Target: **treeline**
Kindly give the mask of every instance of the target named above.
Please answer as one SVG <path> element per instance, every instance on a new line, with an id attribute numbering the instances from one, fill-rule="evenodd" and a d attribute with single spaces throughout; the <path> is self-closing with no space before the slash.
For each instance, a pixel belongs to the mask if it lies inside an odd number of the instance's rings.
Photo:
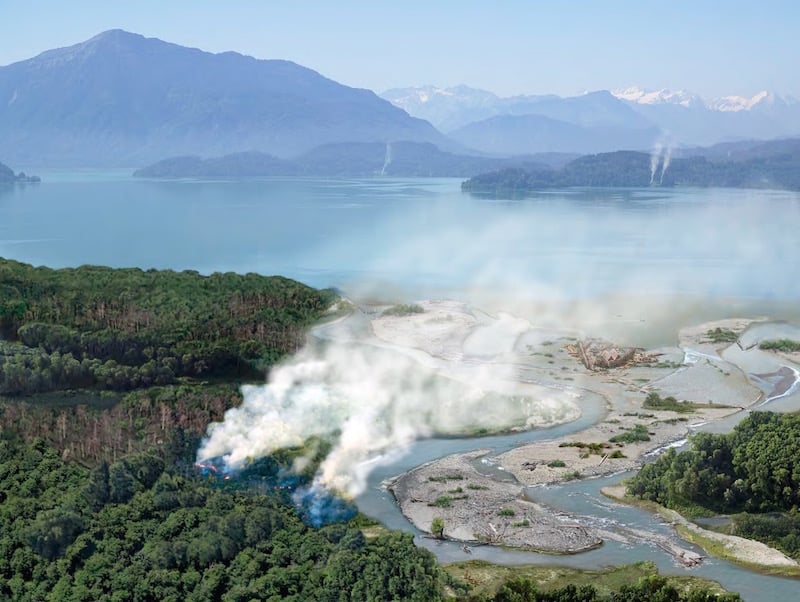
<path id="1" fill-rule="evenodd" d="M 91 467 L 105 460 L 110 461 L 149 449 L 174 447 L 185 450 L 192 457 L 209 424 L 222 420 L 225 411 L 240 404 L 241 396 L 238 387 L 232 383 L 201 386 L 176 385 L 135 391 L 122 395 L 88 392 L 57 393 L 39 396 L 34 401 L 16 400 L 0 402 L 0 431 L 14 434 L 26 442 L 41 438 L 57 450 L 63 458 Z"/>
<path id="2" fill-rule="evenodd" d="M 282 159 L 260 152 L 244 152 L 206 159 L 191 156 L 171 157 L 134 171 L 134 177 L 160 178 L 231 177 L 295 176 L 299 175 L 324 176 L 347 176 L 351 177 L 380 175 L 410 177 L 425 177 L 436 176 L 465 177 L 505 166 L 531 164 L 530 159 L 525 157 L 509 158 L 496 158 L 454 154 L 444 151 L 429 143 L 401 141 L 388 144 L 381 142 L 359 142 L 337 143 L 322 145 L 291 159 Z"/>
<path id="3" fill-rule="evenodd" d="M 0 347 L 0 394 L 23 395 L 55 390 L 93 387 L 120 391 L 171 383 L 180 377 L 262 376 L 267 367 L 302 344 L 306 328 L 317 319 L 336 301 L 333 291 L 319 291 L 286 278 L 216 273 L 206 277 L 192 271 L 179 272 L 85 266 L 75 269 L 53 270 L 0 259 L 0 337 L 7 340 Z"/>
<path id="4" fill-rule="evenodd" d="M 795 557 L 800 556 L 800 520 L 797 516 L 800 496 L 800 415 L 765 412 L 753 412 L 728 434 L 698 433 L 691 438 L 691 449 L 678 453 L 670 449 L 651 464 L 647 464 L 627 484 L 627 493 L 693 515 L 716 513 L 755 513 L 733 516 L 733 533 L 764 541 Z"/>
<path id="5" fill-rule="evenodd" d="M 704 187 L 760 188 L 800 190 L 800 155 L 796 151 L 738 161 L 711 161 L 704 157 L 673 158 L 664 170 L 661 157 L 656 168 L 651 167 L 651 154 L 632 151 L 618 151 L 578 157 L 559 170 L 510 168 L 478 175 L 462 183 L 462 190 L 482 195 L 520 197 L 540 190 L 558 187 L 618 187 L 681 186 Z"/>

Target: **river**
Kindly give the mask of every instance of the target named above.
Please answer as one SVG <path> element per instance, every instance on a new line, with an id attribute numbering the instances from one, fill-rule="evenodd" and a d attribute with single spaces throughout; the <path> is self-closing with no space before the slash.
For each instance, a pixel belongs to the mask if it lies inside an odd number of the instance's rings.
<path id="1" fill-rule="evenodd" d="M 527 200 L 485 200 L 461 193 L 458 179 L 350 179 L 284 178 L 162 181 L 133 179 L 129 170 L 29 170 L 44 179 L 39 185 L 0 187 L 0 256 L 50 267 L 75 266 L 88 263 L 121 267 L 160 268 L 281 274 L 320 287 L 334 286 L 359 299 L 409 300 L 444 297 L 507 308 L 544 326 L 568 324 L 645 346 L 674 344 L 678 326 L 719 318 L 760 315 L 800 322 L 800 256 L 797 252 L 797 233 L 800 229 L 800 194 L 788 192 L 710 189 L 554 190 Z M 579 421 L 549 429 L 482 439 L 429 439 L 417 442 L 393 463 L 375 468 L 368 492 L 357 499 L 361 510 L 391 527 L 414 532 L 380 483 L 419 464 L 450 453 L 486 447 L 501 451 L 526 441 L 555 437 L 584 427 L 601 418 L 602 407 L 584 407 Z M 608 542 L 598 550 L 565 558 L 479 547 L 472 556 L 504 563 L 541 563 L 594 568 L 649 558 L 665 572 L 685 574 L 663 551 L 644 543 L 632 546 Z M 614 520 L 649 527 L 658 520 L 643 511 L 610 503 L 598 494 L 599 487 L 616 479 L 591 479 L 535 492 L 544 503 L 602 521 Z M 689 573 L 716 579 L 748 600 L 796 598 L 797 581 L 762 576 L 713 558 Z M 464 560 L 460 545 L 417 539 L 443 561 Z M 789 396 L 774 405 L 791 406 Z"/>

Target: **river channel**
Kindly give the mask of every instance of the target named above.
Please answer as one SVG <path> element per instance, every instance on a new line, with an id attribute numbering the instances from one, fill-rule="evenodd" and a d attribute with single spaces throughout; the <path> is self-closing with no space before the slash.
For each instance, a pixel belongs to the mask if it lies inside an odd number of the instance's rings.
<path id="1" fill-rule="evenodd" d="M 503 478 L 499 470 L 491 465 L 491 457 L 523 444 L 558 437 L 585 429 L 603 418 L 606 411 L 599 401 L 583 407 L 580 419 L 566 424 L 514 434 L 471 438 L 432 438 L 417 441 L 401 452 L 378 460 L 369 477 L 368 489 L 356 499 L 359 510 L 390 528 L 414 533 L 417 544 L 431 550 L 442 563 L 455 562 L 473 558 L 506 565 L 538 564 L 593 569 L 647 560 L 653 562 L 662 573 L 700 576 L 717 581 L 727 589 L 738 592 L 748 601 L 796 599 L 798 583 L 795 579 L 768 576 L 746 569 L 724 560 L 708 556 L 701 565 L 687 570 L 651 539 L 637 538 L 624 542 L 606 539 L 600 548 L 575 555 L 552 555 L 487 546 L 473 547 L 467 556 L 461 543 L 433 540 L 418 530 L 402 515 L 392 493 L 386 490 L 386 483 L 404 472 L 447 455 L 481 449 L 488 449 L 489 470 L 495 470 L 499 478 Z M 645 531 L 677 540 L 682 547 L 704 554 L 702 550 L 680 539 L 672 527 L 650 512 L 611 501 L 600 493 L 601 488 L 618 483 L 633 473 L 623 473 L 601 478 L 593 478 L 551 486 L 528 488 L 526 494 L 535 501 L 605 530 Z M 796 382 L 790 389 L 773 396 L 767 392 L 758 406 L 759 410 L 793 411 L 800 409 L 800 393 Z M 715 424 L 698 426 L 699 430 L 728 431 L 748 414 L 742 410 Z M 774 331 L 774 322 L 751 327 L 749 340 Z M 778 325 L 782 331 L 792 325 Z"/>

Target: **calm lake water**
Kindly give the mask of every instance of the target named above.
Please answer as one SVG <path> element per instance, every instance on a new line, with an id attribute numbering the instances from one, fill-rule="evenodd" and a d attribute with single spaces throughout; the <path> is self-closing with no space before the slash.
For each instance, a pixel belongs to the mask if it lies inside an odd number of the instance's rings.
<path id="1" fill-rule="evenodd" d="M 0 256 L 54 268 L 86 264 L 261 273 L 285 275 L 319 287 L 335 286 L 356 297 L 392 300 L 444 297 L 500 301 L 500 307 L 528 308 L 527 315 L 546 321 L 553 307 L 584 321 L 593 316 L 612 331 L 611 321 L 643 345 L 674 340 L 676 326 L 702 320 L 737 315 L 767 315 L 777 319 L 797 320 L 800 295 L 800 264 L 797 235 L 800 230 L 800 197 L 797 193 L 711 189 L 570 190 L 549 192 L 526 200 L 487 200 L 460 193 L 460 179 L 309 179 L 276 178 L 240 181 L 152 181 L 131 179 L 129 171 L 57 171 L 40 169 L 42 184 L 0 188 Z M 375 474 L 372 489 L 358 504 L 393 527 L 414 531 L 377 486 L 379 480 L 439 455 L 489 444 L 501 449 L 516 442 L 512 437 L 489 441 L 420 441 L 401 462 Z M 593 567 L 652 558 L 665 571 L 686 574 L 656 548 L 609 543 L 598 551 L 562 559 L 479 547 L 474 555 L 508 563 L 538 562 Z M 722 561 L 711 559 L 693 573 L 717 579 L 749 600 L 794 599 L 797 581 L 759 576 Z M 607 481 L 592 480 L 541 491 L 542 500 L 611 521 L 597 489 Z M 462 560 L 460 546 L 419 540 L 444 560 Z M 631 524 L 649 525 L 654 517 L 636 509 L 614 508 L 615 516 Z M 539 437 L 553 433 L 532 433 L 521 437 Z"/>
<path id="2" fill-rule="evenodd" d="M 800 296 L 797 234 L 800 230 L 800 195 L 795 193 L 709 189 L 570 190 L 549 192 L 527 200 L 484 200 L 461 193 L 458 179 L 326 179 L 276 178 L 239 181 L 154 181 L 133 179 L 128 171 L 40 171 L 42 184 L 0 188 L 0 256 L 56 267 L 94 264 L 216 271 L 248 271 L 289 276 L 313 285 L 419 296 L 483 289 L 521 297 L 578 298 L 620 291 L 793 301 Z"/>

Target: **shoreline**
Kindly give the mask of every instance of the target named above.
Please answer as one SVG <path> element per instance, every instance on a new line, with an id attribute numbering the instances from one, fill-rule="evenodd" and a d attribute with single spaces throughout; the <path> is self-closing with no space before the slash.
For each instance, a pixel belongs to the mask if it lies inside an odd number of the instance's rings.
<path id="1" fill-rule="evenodd" d="M 700 547 L 709 555 L 731 561 L 744 567 L 768 574 L 792 577 L 800 577 L 800 563 L 788 557 L 778 550 L 756 540 L 720 533 L 703 528 L 672 509 L 667 508 L 655 502 L 646 501 L 628 496 L 623 485 L 601 487 L 601 493 L 608 498 L 620 503 L 643 508 L 660 516 L 673 525 L 681 537 Z"/>
<path id="2" fill-rule="evenodd" d="M 685 439 L 696 428 L 754 408 L 768 397 L 749 380 L 744 368 L 725 352 L 737 343 L 711 343 L 706 334 L 716 327 L 740 332 L 764 318 L 721 320 L 679 330 L 678 345 L 647 351 L 659 357 L 658 362 L 592 372 L 565 351 L 568 341 L 575 340 L 560 333 L 516 334 L 514 362 L 526 364 L 515 373 L 532 376 L 540 386 L 589 392 L 602 398 L 606 406 L 602 417 L 591 426 L 566 436 L 524 444 L 496 455 L 484 450 L 455 454 L 426 463 L 392 479 L 387 488 L 392 492 L 404 517 L 420 530 L 430 535 L 434 518 L 445 523 L 439 538 L 465 542 L 465 547 L 477 543 L 557 554 L 573 554 L 599 547 L 605 538 L 617 536 L 525 497 L 528 487 L 565 482 L 573 478 L 603 476 L 639 468 L 653 452 Z M 686 413 L 642 408 L 648 391 L 692 402 L 694 410 Z M 702 560 L 670 540 L 658 545 L 688 567 Z M 391 340 L 383 325 L 373 329 L 380 339 Z M 417 346 L 421 341 L 407 338 L 401 342 Z M 636 432 L 648 440 L 634 441 Z"/>

